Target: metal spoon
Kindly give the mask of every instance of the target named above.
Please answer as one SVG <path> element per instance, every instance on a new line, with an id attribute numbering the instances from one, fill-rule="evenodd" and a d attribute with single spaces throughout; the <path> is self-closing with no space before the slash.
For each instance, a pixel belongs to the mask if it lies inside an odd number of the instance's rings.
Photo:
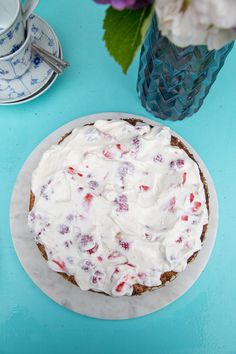
<path id="1" fill-rule="evenodd" d="M 43 48 L 34 43 L 33 42 L 32 46 L 35 50 L 36 51 L 37 51 L 43 55 L 47 56 L 49 58 L 53 61 L 54 61 L 56 65 L 61 66 L 65 68 L 69 66 L 70 64 L 66 61 L 60 58 L 59 58 Z"/>
<path id="2" fill-rule="evenodd" d="M 32 47 L 33 52 L 41 57 L 41 59 L 47 63 L 54 71 L 55 72 L 58 74 L 61 74 L 62 73 L 64 69 L 60 68 L 54 64 L 40 53 L 33 48 Z"/>

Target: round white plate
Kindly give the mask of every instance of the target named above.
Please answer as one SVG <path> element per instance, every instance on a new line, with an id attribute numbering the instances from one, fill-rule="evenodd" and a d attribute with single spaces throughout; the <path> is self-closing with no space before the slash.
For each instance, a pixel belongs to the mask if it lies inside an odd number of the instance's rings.
<path id="1" fill-rule="evenodd" d="M 218 205 L 216 193 L 213 182 L 205 165 L 193 148 L 183 139 L 172 131 L 172 134 L 182 140 L 194 156 L 198 162 L 208 184 L 210 199 L 209 203 L 210 211 L 209 226 L 203 246 L 201 250 L 194 261 L 188 265 L 185 271 L 179 274 L 175 280 L 152 292 L 145 293 L 139 296 L 117 298 L 82 290 L 67 281 L 55 272 L 49 269 L 45 261 L 39 252 L 27 225 L 27 220 L 32 171 L 36 168 L 42 155 L 52 144 L 56 144 L 65 133 L 69 132 L 76 127 L 102 119 L 138 118 L 152 125 L 160 125 L 158 123 L 146 118 L 126 113 L 112 112 L 91 115 L 73 120 L 55 131 L 43 140 L 34 150 L 24 164 L 19 174 L 12 194 L 10 214 L 10 221 L 12 237 L 16 252 L 23 267 L 33 281 L 42 291 L 59 304 L 66 307 L 75 312 L 92 317 L 103 319 L 125 319 L 137 317 L 145 315 L 162 308 L 179 298 L 182 295 L 190 288 L 201 274 L 207 263 L 213 248 L 216 235 L 218 219 Z"/>
<path id="2" fill-rule="evenodd" d="M 17 101 L 25 102 L 27 98 L 32 99 L 32 95 L 37 92 L 43 87 L 44 87 L 53 75 L 55 80 L 58 75 L 55 76 L 54 72 L 37 54 L 33 54 L 30 67 L 24 75 L 17 79 L 11 80 L 0 80 L 0 105 L 15 104 L 19 102 Z M 60 45 L 57 36 L 47 22 L 35 15 L 31 15 L 29 18 L 29 24 L 33 42 L 57 56 L 59 55 L 59 47 Z"/>

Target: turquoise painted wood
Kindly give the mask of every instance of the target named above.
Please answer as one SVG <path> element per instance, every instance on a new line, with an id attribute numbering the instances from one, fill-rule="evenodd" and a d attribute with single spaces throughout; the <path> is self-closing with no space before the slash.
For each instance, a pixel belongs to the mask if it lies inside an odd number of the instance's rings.
<path id="1" fill-rule="evenodd" d="M 9 228 L 9 206 L 12 189 L 19 170 L 27 157 L 38 143 L 47 135 L 63 124 L 74 118 L 92 113 L 106 111 L 121 111 L 134 113 L 151 117 L 141 105 L 136 93 L 136 85 L 138 66 L 138 59 L 134 62 L 127 76 L 123 75 L 117 65 L 108 55 L 101 40 L 102 34 L 102 22 L 105 8 L 94 4 L 91 0 L 54 0 L 42 1 L 36 11 L 53 26 L 61 41 L 65 56 L 71 62 L 71 67 L 61 76 L 47 93 L 36 100 L 20 106 L 0 107 L 0 274 L 0 354 L 62 354 L 66 353 L 75 354 L 139 354 L 143 353 L 154 354 L 232 354 L 236 353 L 236 307 L 235 303 L 236 289 L 235 273 L 236 227 L 235 205 L 236 157 L 236 91 L 235 87 L 236 67 L 236 47 L 230 53 L 222 70 L 199 112 L 192 117 L 180 122 L 164 122 L 190 142 L 202 157 L 209 169 L 214 179 L 219 198 L 220 214 L 219 228 L 216 245 L 209 263 L 197 283 L 181 298 L 163 310 L 142 318 L 123 321 L 103 321 L 80 316 L 61 307 L 44 295 L 32 282 L 25 273 L 16 256 L 11 240 Z"/>

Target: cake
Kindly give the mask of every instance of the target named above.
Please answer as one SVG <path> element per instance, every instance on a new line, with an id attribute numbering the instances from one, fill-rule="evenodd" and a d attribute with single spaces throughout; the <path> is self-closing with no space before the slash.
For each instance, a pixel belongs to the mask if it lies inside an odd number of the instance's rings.
<path id="1" fill-rule="evenodd" d="M 151 126 L 137 119 L 124 120 L 100 120 L 92 124 L 77 128 L 65 135 L 59 142 L 44 153 L 32 176 L 32 181 L 28 222 L 38 248 L 52 270 L 59 273 L 67 280 L 78 286 L 83 290 L 89 290 L 113 296 L 134 295 L 153 290 L 171 280 L 180 272 L 184 271 L 188 263 L 194 259 L 201 247 L 207 230 L 209 207 L 207 185 L 203 174 L 193 156 L 182 142 L 171 134 L 169 128 L 162 126 Z"/>

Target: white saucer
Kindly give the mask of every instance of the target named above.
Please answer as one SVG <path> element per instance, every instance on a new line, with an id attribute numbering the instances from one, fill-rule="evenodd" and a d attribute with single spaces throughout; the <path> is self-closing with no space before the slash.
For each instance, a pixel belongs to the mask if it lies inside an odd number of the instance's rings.
<path id="1" fill-rule="evenodd" d="M 32 58 L 32 62 L 30 67 L 26 73 L 20 78 L 12 80 L 0 80 L 0 105 L 5 104 L 3 105 L 22 103 L 32 99 L 38 96 L 38 91 L 41 95 L 49 86 L 47 84 L 50 80 L 50 86 L 56 79 L 58 75 L 37 55 L 33 53 Z M 49 25 L 37 15 L 31 15 L 29 19 L 30 29 L 32 36 L 32 41 L 58 57 L 60 49 L 60 45 L 57 36 Z M 46 88 L 43 91 L 42 88 Z"/>
<path id="2" fill-rule="evenodd" d="M 149 124 L 156 125 L 161 124 L 146 118 L 124 113 L 114 112 L 106 113 L 101 113 L 79 118 L 68 123 L 55 131 L 41 142 L 34 150 L 26 161 L 19 174 L 13 191 L 10 210 L 10 221 L 12 238 L 19 260 L 33 282 L 49 297 L 59 304 L 75 312 L 92 317 L 107 319 L 127 319 L 142 316 L 162 308 L 176 300 L 184 294 L 196 281 L 206 266 L 213 248 L 215 242 L 218 220 L 218 205 L 216 193 L 213 182 L 206 167 L 198 155 L 190 145 L 183 139 L 175 133 L 171 132 L 174 136 L 179 137 L 185 144 L 196 159 L 207 181 L 210 196 L 209 203 L 210 211 L 209 222 L 205 240 L 202 248 L 193 262 L 188 265 L 184 272 L 178 274 L 177 279 L 154 291 L 138 296 L 129 297 L 125 296 L 118 298 L 81 290 L 76 286 L 67 281 L 50 269 L 38 250 L 27 225 L 27 217 L 28 213 L 32 171 L 36 168 L 43 153 L 53 144 L 57 143 L 63 135 L 75 128 L 95 121 L 99 119 L 109 119 L 132 118 L 141 119 Z"/>
<path id="3" fill-rule="evenodd" d="M 43 86 L 37 91 L 31 95 L 24 98 L 20 100 L 12 101 L 9 103 L 1 103 L 0 105 L 17 105 L 25 103 L 33 100 L 41 95 L 50 88 L 57 78 L 58 76 L 59 75 L 54 72 L 53 73 L 49 79 L 45 84 L 44 86 Z M 62 51 L 60 43 L 59 44 L 59 52 L 58 57 L 62 59 Z"/>

